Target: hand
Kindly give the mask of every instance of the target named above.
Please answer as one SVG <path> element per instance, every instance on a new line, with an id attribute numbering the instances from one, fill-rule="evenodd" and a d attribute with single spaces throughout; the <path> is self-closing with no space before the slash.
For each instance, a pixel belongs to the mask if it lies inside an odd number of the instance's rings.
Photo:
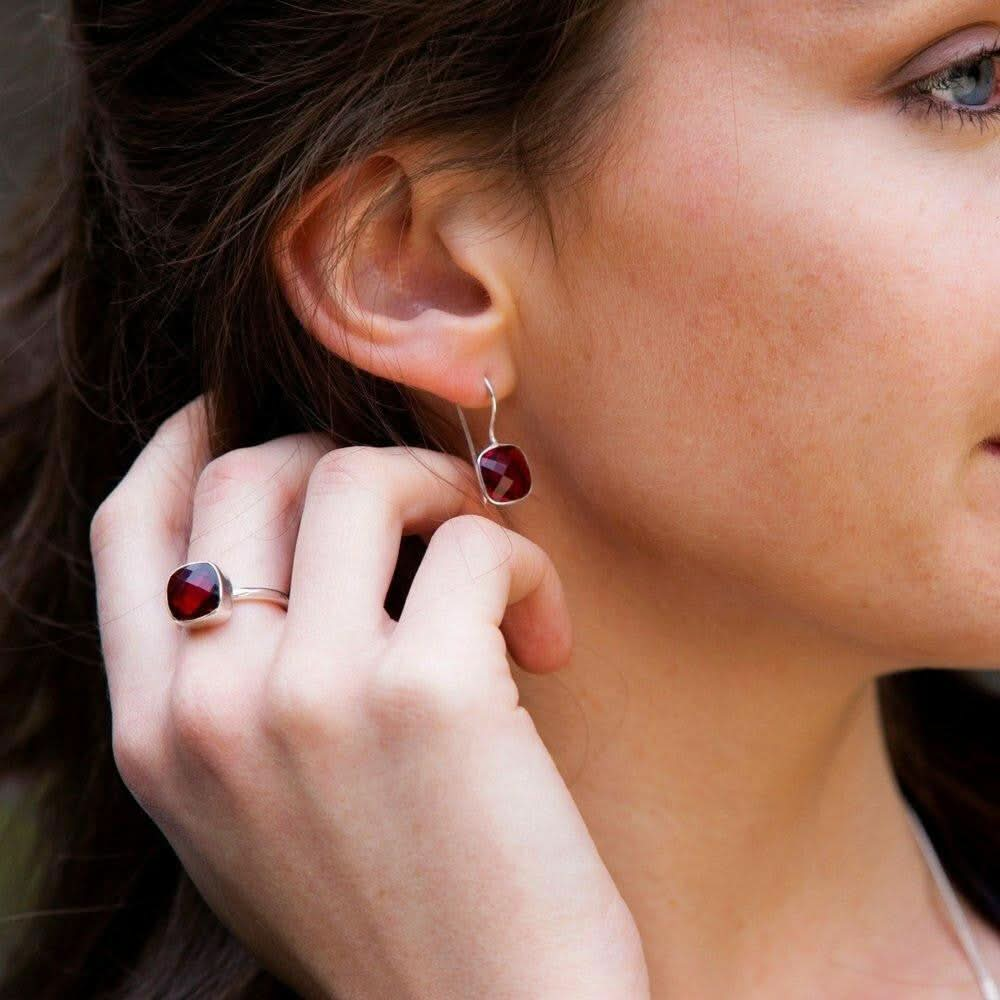
<path id="1" fill-rule="evenodd" d="M 113 755 L 126 786 L 166 836 L 215 914 L 277 975 L 311 998 L 638 998 L 650 996 L 638 932 L 549 753 L 519 700 L 506 649 L 527 670 L 547 673 L 566 664 L 571 642 L 567 609 L 555 566 L 537 545 L 484 515 L 471 464 L 425 449 L 334 447 L 320 434 L 291 435 L 208 459 L 204 399 L 199 396 L 164 423 L 93 518 L 91 533 L 102 643 L 112 708 Z M 199 559 L 217 561 L 236 586 L 267 586 L 291 592 L 288 610 L 264 601 L 238 601 L 227 624 L 188 630 L 173 623 L 164 605 L 165 581 L 175 565 Z M 397 624 L 383 609 L 402 535 L 419 533 L 429 544 Z"/>

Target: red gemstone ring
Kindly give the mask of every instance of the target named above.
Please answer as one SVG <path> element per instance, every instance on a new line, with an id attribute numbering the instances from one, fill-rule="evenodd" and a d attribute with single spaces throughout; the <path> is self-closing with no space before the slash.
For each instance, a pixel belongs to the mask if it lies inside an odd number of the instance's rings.
<path id="1" fill-rule="evenodd" d="M 260 599 L 275 602 L 287 609 L 289 596 L 286 592 L 275 589 L 262 587 L 247 587 L 233 588 L 229 579 L 215 563 L 207 561 L 198 561 L 182 564 L 171 573 L 166 586 L 166 604 L 173 620 L 185 628 L 224 623 L 231 616 L 233 601 L 245 599 Z"/>

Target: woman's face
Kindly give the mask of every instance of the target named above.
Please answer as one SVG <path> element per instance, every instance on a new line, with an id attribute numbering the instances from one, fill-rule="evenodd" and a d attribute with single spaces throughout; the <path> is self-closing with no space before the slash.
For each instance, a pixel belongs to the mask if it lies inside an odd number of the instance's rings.
<path id="1" fill-rule="evenodd" d="M 1000 431 L 1000 56 L 963 69 L 954 65 L 1000 44 L 1000 5 L 974 0 L 728 0 L 727 4 L 646 3 L 631 57 L 638 81 L 621 108 L 614 154 L 580 191 L 586 212 L 564 233 L 559 263 L 525 270 L 517 396 L 532 416 L 522 439 L 529 454 L 540 452 L 591 523 L 615 524 L 616 538 L 663 555 L 679 554 L 795 615 L 904 665 L 993 666 L 1000 661 L 1000 459 L 983 442 Z M 952 77 L 923 97 L 907 85 L 951 69 Z M 957 110 L 997 116 L 962 120 Z"/>

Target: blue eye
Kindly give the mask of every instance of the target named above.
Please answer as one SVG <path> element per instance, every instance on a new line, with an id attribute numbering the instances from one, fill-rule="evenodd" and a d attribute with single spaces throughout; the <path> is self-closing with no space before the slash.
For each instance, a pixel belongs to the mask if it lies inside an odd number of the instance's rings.
<path id="1" fill-rule="evenodd" d="M 946 117 L 954 117 L 979 124 L 981 131 L 986 125 L 988 119 L 996 119 L 1000 114 L 1000 94 L 998 86 L 997 58 L 1000 54 L 1000 47 L 986 49 L 948 67 L 943 71 L 910 84 L 902 93 L 900 111 L 914 105 L 924 109 L 926 115 L 936 111 L 943 128 Z M 995 103 L 989 104 L 992 97 Z"/>

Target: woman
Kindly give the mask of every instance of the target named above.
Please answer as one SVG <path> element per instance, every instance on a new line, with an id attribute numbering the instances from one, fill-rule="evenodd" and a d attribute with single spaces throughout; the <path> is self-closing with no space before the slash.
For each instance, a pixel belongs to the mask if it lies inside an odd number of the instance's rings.
<path id="1" fill-rule="evenodd" d="M 909 0 L 863 3 L 733 0 L 725 5 L 595 1 L 79 2 L 70 14 L 73 112 L 59 202 L 34 216 L 9 323 L 4 406 L 4 768 L 38 790 L 37 894 L 20 919 L 1 997 L 789 997 L 988 997 L 1000 972 L 1000 750 L 992 673 L 1000 657 L 1000 398 L 996 325 L 1000 12 L 988 5 Z M 266 589 L 227 604 L 220 570 L 234 587 Z"/>

